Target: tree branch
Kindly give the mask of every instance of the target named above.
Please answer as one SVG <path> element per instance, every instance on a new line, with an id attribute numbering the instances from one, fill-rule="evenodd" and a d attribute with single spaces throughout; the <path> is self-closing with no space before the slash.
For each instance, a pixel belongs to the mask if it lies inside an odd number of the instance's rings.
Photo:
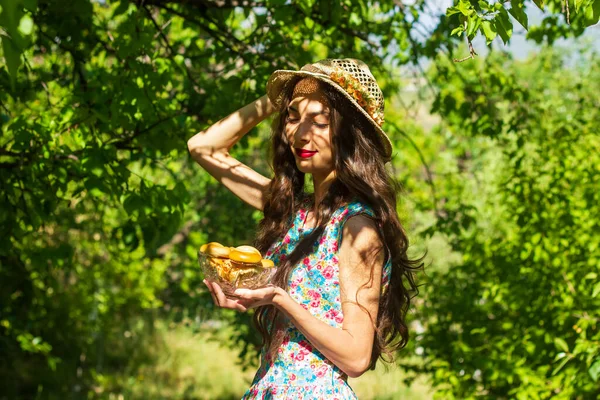
<path id="1" fill-rule="evenodd" d="M 146 133 L 157 126 L 171 119 L 183 114 L 185 112 L 181 111 L 174 114 L 160 119 L 156 121 L 150 125 L 144 128 L 139 130 L 135 130 L 134 134 L 128 137 L 121 137 L 113 141 L 109 140 L 102 145 L 114 145 L 116 148 L 130 150 L 135 149 L 127 146 L 129 144 L 136 138 Z"/>
<path id="2" fill-rule="evenodd" d="M 245 52 L 241 49 L 242 46 L 247 53 L 257 54 L 256 50 L 234 37 L 234 41 L 238 42 L 237 45 L 232 44 L 220 35 L 220 33 L 228 33 L 226 32 L 216 31 L 212 29 L 207 25 L 197 19 L 192 17 L 191 15 L 185 14 L 166 5 L 160 2 L 150 3 L 170 13 L 178 16 L 198 26 L 216 40 L 218 41 L 234 53 L 240 56 L 247 64 L 251 64 L 250 60 L 246 59 Z M 140 8 L 142 0 L 133 0 Z"/>
<path id="3" fill-rule="evenodd" d="M 161 26 L 157 22 L 151 12 L 146 6 L 142 6 L 155 27 L 163 40 L 169 51 L 169 55 L 171 59 L 177 54 L 170 44 L 168 39 Z M 184 63 L 183 67 L 188 77 L 194 85 L 194 90 L 198 93 L 200 93 L 200 86 L 196 80 L 191 73 L 187 66 Z"/>
<path id="4" fill-rule="evenodd" d="M 380 45 L 371 41 L 368 37 L 368 33 L 359 32 L 351 29 L 342 25 L 338 25 L 337 28 L 342 32 L 350 36 L 356 37 L 360 39 L 374 48 L 379 48 Z M 321 14 L 317 12 L 312 12 L 308 16 L 322 26 L 326 26 L 328 22 L 321 18 Z M 290 6 L 294 7 L 299 13 L 304 14 L 303 10 L 293 2 L 292 2 Z"/>

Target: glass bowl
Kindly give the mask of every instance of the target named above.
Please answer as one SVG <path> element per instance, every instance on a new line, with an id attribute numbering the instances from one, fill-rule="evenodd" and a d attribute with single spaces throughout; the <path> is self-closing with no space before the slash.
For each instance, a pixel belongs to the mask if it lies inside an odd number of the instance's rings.
<path id="1" fill-rule="evenodd" d="M 264 268 L 259 264 L 252 264 L 248 263 L 234 262 L 229 259 L 214 257 L 198 251 L 198 263 L 206 279 L 218 283 L 225 294 L 231 296 L 237 288 L 257 289 L 265 286 L 269 283 L 270 279 L 276 268 Z M 219 266 L 223 276 L 220 275 L 217 266 Z"/>

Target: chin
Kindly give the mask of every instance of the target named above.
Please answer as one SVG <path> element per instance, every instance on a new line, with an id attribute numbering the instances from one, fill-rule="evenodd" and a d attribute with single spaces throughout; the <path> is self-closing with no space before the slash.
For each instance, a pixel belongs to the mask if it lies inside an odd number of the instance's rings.
<path id="1" fill-rule="evenodd" d="M 296 162 L 297 169 L 301 172 L 305 174 L 316 174 L 314 173 L 320 174 L 325 173 L 331 170 L 331 168 L 315 165 L 308 160 L 301 160 L 303 161 Z"/>
<path id="2" fill-rule="evenodd" d="M 305 174 L 312 173 L 313 173 L 315 169 L 314 170 L 313 166 L 305 162 L 297 162 L 296 165 L 298 170 Z"/>

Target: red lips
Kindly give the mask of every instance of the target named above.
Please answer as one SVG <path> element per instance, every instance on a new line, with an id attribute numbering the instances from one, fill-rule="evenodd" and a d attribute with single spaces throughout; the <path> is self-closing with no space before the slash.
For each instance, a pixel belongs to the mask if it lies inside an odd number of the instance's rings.
<path id="1" fill-rule="evenodd" d="M 313 155 L 317 153 L 317 151 L 311 151 L 309 150 L 296 148 L 296 153 L 299 157 L 304 158 L 309 158 L 313 156 Z"/>

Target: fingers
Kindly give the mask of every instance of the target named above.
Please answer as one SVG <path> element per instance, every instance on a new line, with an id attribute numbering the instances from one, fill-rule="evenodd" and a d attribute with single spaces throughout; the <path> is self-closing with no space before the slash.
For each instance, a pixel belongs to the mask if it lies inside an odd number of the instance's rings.
<path id="1" fill-rule="evenodd" d="M 204 280 L 203 282 L 206 284 L 208 288 L 214 303 L 219 307 L 224 308 L 234 309 L 245 313 L 248 309 L 271 303 L 275 294 L 276 286 L 270 285 L 260 289 L 243 289 L 245 288 L 236 289 L 233 294 L 226 296 L 220 286 L 215 282 Z"/>
<path id="2" fill-rule="evenodd" d="M 253 308 L 264 305 L 272 304 L 276 291 L 276 287 L 274 286 L 257 289 L 236 289 L 234 295 L 238 298 L 237 302 L 243 304 L 247 308 Z"/>
<path id="3" fill-rule="evenodd" d="M 230 299 L 226 297 L 222 290 L 220 286 L 215 282 L 205 280 L 203 281 L 207 286 L 208 288 L 214 303 L 219 307 L 224 308 L 234 309 L 243 312 L 247 312 L 247 307 L 235 300 Z"/>
<path id="4" fill-rule="evenodd" d="M 244 312 L 247 310 L 247 307 L 240 303 L 236 300 L 228 298 L 224 293 L 219 285 L 215 282 L 213 285 L 213 289 L 217 298 L 220 307 L 234 309 Z"/>
<path id="5" fill-rule="evenodd" d="M 234 295 L 241 299 L 252 300 L 263 300 L 268 297 L 273 295 L 274 290 L 274 286 L 251 290 L 242 288 L 234 290 Z"/>
<path id="6" fill-rule="evenodd" d="M 220 287 L 217 283 L 213 283 L 213 289 L 218 302 L 219 307 L 225 307 L 228 301 L 227 297 L 225 295 Z"/>
<path id="7" fill-rule="evenodd" d="M 241 289 L 236 289 L 233 294 L 235 296 L 240 299 L 253 300 L 255 296 L 254 291 L 246 289 L 240 288 Z"/>
<path id="8" fill-rule="evenodd" d="M 218 305 L 218 303 L 216 298 L 213 292 L 212 286 L 210 282 L 205 279 L 203 281 L 204 283 L 207 287 L 214 303 L 214 304 Z"/>

